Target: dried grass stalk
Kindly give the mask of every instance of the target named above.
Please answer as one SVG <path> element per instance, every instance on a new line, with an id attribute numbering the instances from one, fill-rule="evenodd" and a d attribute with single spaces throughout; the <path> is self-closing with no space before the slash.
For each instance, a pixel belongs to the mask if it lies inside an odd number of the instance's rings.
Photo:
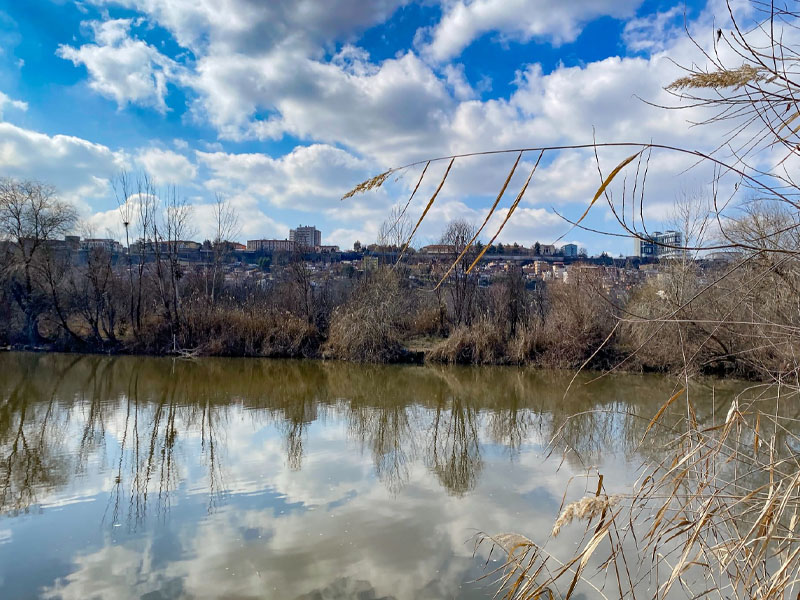
<path id="1" fill-rule="evenodd" d="M 575 519 L 591 521 L 619 503 L 622 497 L 619 495 L 611 496 L 585 496 L 579 500 L 571 503 L 566 506 L 554 524 L 551 536 L 556 538 L 560 532 L 562 527 L 569 524 Z"/>
<path id="2" fill-rule="evenodd" d="M 750 83 L 754 83 L 768 79 L 765 70 L 749 65 L 743 65 L 737 69 L 721 70 L 710 72 L 697 72 L 673 81 L 666 89 L 671 90 L 710 88 L 714 89 L 727 88 L 738 89 Z"/>

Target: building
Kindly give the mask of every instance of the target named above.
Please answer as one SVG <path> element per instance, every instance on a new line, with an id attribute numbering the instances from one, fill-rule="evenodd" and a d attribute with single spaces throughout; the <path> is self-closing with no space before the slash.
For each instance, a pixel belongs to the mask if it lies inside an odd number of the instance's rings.
<path id="1" fill-rule="evenodd" d="M 576 257 L 578 254 L 578 245 L 570 243 L 562 246 L 561 250 L 563 257 Z"/>
<path id="2" fill-rule="evenodd" d="M 649 235 L 634 239 L 634 255 L 638 257 L 665 258 L 676 258 L 681 256 L 685 250 L 680 249 L 683 244 L 682 233 L 672 230 L 668 230 L 664 232 L 656 231 Z"/>
<path id="3" fill-rule="evenodd" d="M 419 249 L 420 253 L 427 254 L 455 254 L 455 246 L 446 244 L 430 244 Z"/>
<path id="4" fill-rule="evenodd" d="M 321 232 L 314 226 L 299 226 L 295 229 L 291 229 L 290 232 L 289 240 L 294 242 L 301 247 L 315 247 L 321 245 Z"/>
<path id="5" fill-rule="evenodd" d="M 64 238 L 64 242 L 67 247 L 71 250 L 76 251 L 80 249 L 81 245 L 80 236 L 76 235 L 66 235 Z"/>
<path id="6" fill-rule="evenodd" d="M 546 261 L 539 260 L 535 260 L 532 264 L 533 264 L 534 272 L 535 275 L 542 275 L 545 271 L 550 270 L 550 264 Z"/>
<path id="7" fill-rule="evenodd" d="M 283 251 L 292 252 L 298 247 L 294 240 L 261 239 L 259 240 L 248 240 L 245 248 L 249 251 L 266 252 Z"/>
<path id="8" fill-rule="evenodd" d="M 98 249 L 111 253 L 120 252 L 122 251 L 122 247 L 120 243 L 113 239 L 85 239 L 80 242 L 80 249 L 88 251 Z M 71 240 L 64 237 L 69 246 L 74 244 L 74 237 L 78 236 L 71 236 Z"/>
<path id="9" fill-rule="evenodd" d="M 537 241 L 532 248 L 535 256 L 554 256 L 556 253 L 556 247 L 551 244 L 541 244 Z"/>

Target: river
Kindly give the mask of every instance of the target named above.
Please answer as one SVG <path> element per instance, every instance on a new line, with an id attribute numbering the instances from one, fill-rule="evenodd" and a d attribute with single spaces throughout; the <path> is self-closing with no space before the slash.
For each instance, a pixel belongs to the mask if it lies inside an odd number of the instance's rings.
<path id="1" fill-rule="evenodd" d="M 641 462 L 658 449 L 658 437 L 638 445 L 650 418 L 675 390 L 675 381 L 662 376 L 612 375 L 586 385 L 594 375 L 581 374 L 564 397 L 573 373 L 507 368 L 404 366 L 366 366 L 333 362 L 244 359 L 184 359 L 0 352 L 0 598 L 26 598 L 261 598 L 346 599 L 491 598 L 496 590 L 492 578 L 481 578 L 500 564 L 484 544 L 475 552 L 476 533 L 520 532 L 534 539 L 547 537 L 564 496 L 578 498 L 597 484 L 586 472 L 596 466 L 610 491 L 623 490 L 636 478 Z M 693 392 L 698 415 L 707 419 L 715 406 L 727 410 L 735 384 L 705 382 Z M 548 446 L 561 427 L 558 443 Z M 561 543 L 575 544 L 568 534 Z"/>

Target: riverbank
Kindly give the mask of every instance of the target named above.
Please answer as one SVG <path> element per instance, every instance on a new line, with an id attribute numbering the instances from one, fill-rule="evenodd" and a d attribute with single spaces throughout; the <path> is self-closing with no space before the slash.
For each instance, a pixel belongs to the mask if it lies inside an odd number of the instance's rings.
<path id="1" fill-rule="evenodd" d="M 527 339 L 513 339 L 506 344 L 484 328 L 462 328 L 449 338 L 426 335 L 409 338 L 391 352 L 391 357 L 380 361 L 365 361 L 340 356 L 327 352 L 323 341 L 315 345 L 291 344 L 282 350 L 259 353 L 211 352 L 207 347 L 171 350 L 161 352 L 143 351 L 134 344 L 97 347 L 83 345 L 45 344 L 41 345 L 13 344 L 0 347 L 0 353 L 11 352 L 47 353 L 81 355 L 148 357 L 173 357 L 185 359 L 217 358 L 271 359 L 394 365 L 442 365 L 520 367 L 540 369 L 574 370 L 578 368 L 590 372 L 601 372 L 611 369 L 620 373 L 640 373 L 667 374 L 671 371 L 665 366 L 660 367 L 646 364 L 618 354 L 609 349 L 595 355 L 594 360 L 575 362 L 558 361 L 546 356 L 529 356 L 522 359 L 518 353 L 525 345 Z M 699 375 L 714 377 L 729 375 L 744 381 L 758 381 L 762 378 L 716 369 L 704 369 Z"/>
<path id="2" fill-rule="evenodd" d="M 357 279 L 310 285 L 306 264 L 289 264 L 282 279 L 265 288 L 236 284 L 220 284 L 219 292 L 209 293 L 210 283 L 193 274 L 184 274 L 169 295 L 156 274 L 143 270 L 140 282 L 124 280 L 125 273 L 108 270 L 109 288 L 72 289 L 84 277 L 94 281 L 92 272 L 69 275 L 75 278 L 48 292 L 44 287 L 33 312 L 27 304 L 15 304 L 7 287 L 0 286 L 0 346 L 22 349 L 112 354 L 330 359 L 369 363 L 435 363 L 489 365 L 530 365 L 545 368 L 587 369 L 725 375 L 754 380 L 766 379 L 783 368 L 794 352 L 793 339 L 775 338 L 770 345 L 748 334 L 749 317 L 734 293 L 720 285 L 701 292 L 702 280 L 686 266 L 672 265 L 657 278 L 626 288 L 606 288 L 602 274 L 588 271 L 568 280 L 528 289 L 521 271 L 510 272 L 485 289 L 467 276 L 434 291 L 410 278 L 402 269 L 379 268 Z M 765 331 L 764 335 L 787 337 L 784 328 Z M 764 310 L 780 310 L 766 300 L 760 304 Z M 694 295 L 695 299 L 689 306 L 683 299 Z M 737 286 L 731 275 L 724 283 Z"/>

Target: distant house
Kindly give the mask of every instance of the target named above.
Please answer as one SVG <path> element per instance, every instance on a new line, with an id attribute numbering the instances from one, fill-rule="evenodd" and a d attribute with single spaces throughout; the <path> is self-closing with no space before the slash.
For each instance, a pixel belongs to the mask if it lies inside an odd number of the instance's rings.
<path id="1" fill-rule="evenodd" d="M 291 229 L 290 232 L 289 240 L 295 242 L 298 246 L 312 248 L 321 245 L 321 232 L 314 226 L 299 226 L 295 229 Z"/>
<path id="2" fill-rule="evenodd" d="M 550 264 L 546 261 L 537 260 L 532 263 L 534 268 L 534 273 L 537 275 L 541 275 L 546 271 L 550 270 Z"/>
<path id="3" fill-rule="evenodd" d="M 420 249 L 420 253 L 427 254 L 452 254 L 455 252 L 455 248 L 453 245 L 443 244 L 434 244 L 425 246 Z"/>
<path id="4" fill-rule="evenodd" d="M 120 243 L 113 239 L 85 239 L 80 242 L 80 248 L 84 250 L 89 250 L 100 249 L 112 253 L 121 251 L 122 247 Z M 68 240 L 64 239 L 70 243 L 74 243 L 74 240 Z"/>

